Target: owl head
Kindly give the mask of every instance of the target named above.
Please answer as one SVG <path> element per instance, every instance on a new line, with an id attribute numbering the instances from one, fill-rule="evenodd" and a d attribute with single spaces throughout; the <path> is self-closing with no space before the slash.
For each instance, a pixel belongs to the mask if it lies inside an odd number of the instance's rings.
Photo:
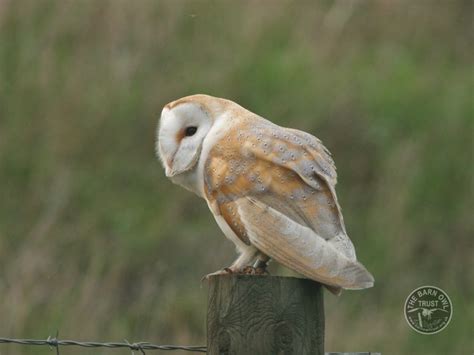
<path id="1" fill-rule="evenodd" d="M 215 120 L 215 114 L 219 105 L 219 99 L 204 95 L 193 95 L 172 102 L 166 105 L 162 111 L 158 131 L 158 136 L 156 149 L 159 157 L 165 169 L 167 177 L 173 177 L 191 171 L 197 166 L 204 141 Z"/>

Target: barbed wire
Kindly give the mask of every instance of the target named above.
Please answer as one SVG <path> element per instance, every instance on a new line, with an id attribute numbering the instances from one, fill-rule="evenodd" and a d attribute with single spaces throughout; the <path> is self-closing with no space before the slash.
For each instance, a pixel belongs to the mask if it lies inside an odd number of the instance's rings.
<path id="1" fill-rule="evenodd" d="M 194 352 L 207 352 L 207 348 L 204 346 L 191 346 L 169 345 L 158 345 L 147 342 L 142 342 L 130 343 L 126 340 L 123 342 L 98 342 L 84 341 L 86 342 L 71 340 L 60 340 L 56 337 L 49 336 L 47 339 L 22 339 L 0 338 L 0 344 L 5 343 L 38 346 L 50 346 L 51 348 L 55 348 L 57 355 L 59 355 L 60 346 L 74 346 L 90 348 L 127 348 L 131 350 L 133 355 L 133 351 L 139 351 L 144 355 L 146 355 L 145 350 L 180 350 Z"/>

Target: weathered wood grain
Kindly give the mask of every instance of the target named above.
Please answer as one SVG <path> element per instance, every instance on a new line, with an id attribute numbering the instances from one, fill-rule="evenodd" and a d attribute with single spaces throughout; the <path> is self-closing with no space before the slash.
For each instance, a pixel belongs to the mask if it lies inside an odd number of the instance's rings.
<path id="1" fill-rule="evenodd" d="M 251 275 L 219 275 L 210 277 L 209 282 L 209 290 L 207 324 L 208 344 L 208 354 L 217 355 L 261 355 L 273 354 L 282 355 L 324 355 L 324 318 L 323 293 L 321 285 L 310 280 L 287 277 L 259 276 Z"/>

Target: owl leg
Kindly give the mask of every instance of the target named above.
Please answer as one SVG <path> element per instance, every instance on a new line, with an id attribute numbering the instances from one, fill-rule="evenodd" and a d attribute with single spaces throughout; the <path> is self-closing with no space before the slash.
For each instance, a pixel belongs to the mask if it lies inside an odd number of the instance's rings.
<path id="1" fill-rule="evenodd" d="M 256 257 L 258 250 L 253 247 L 252 247 L 247 248 L 242 250 L 240 255 L 228 269 L 235 273 L 243 272 L 252 262 Z"/>
<path id="2" fill-rule="evenodd" d="M 259 275 L 268 274 L 268 272 L 266 269 L 270 260 L 270 257 L 260 252 L 253 266 L 254 272 L 255 274 Z"/>
<path id="3" fill-rule="evenodd" d="M 257 275 L 261 275 L 268 274 L 267 269 L 266 271 L 267 264 L 270 259 L 268 256 L 260 252 L 258 252 L 257 258 L 253 265 L 249 265 L 245 267 L 242 269 L 242 273 L 246 274 Z"/>
<path id="4" fill-rule="evenodd" d="M 207 275 L 202 278 L 205 279 L 209 279 L 210 276 L 226 274 L 239 273 L 248 273 L 245 270 L 252 262 L 255 258 L 258 252 L 254 247 L 249 247 L 244 249 L 241 249 L 241 253 L 231 266 L 227 267 L 223 269 Z"/>

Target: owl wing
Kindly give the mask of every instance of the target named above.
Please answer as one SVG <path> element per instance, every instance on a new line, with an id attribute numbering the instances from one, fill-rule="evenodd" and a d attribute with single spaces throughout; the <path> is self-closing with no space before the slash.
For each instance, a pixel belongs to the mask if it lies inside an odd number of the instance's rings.
<path id="1" fill-rule="evenodd" d="M 310 278 L 332 285 L 348 288 L 364 288 L 373 282 L 373 278 L 356 259 L 354 248 L 345 231 L 342 215 L 334 189 L 337 177 L 334 164 L 329 153 L 318 139 L 304 132 L 283 128 L 262 120 L 249 127 L 242 127 L 231 132 L 213 147 L 206 163 L 205 186 L 206 194 L 212 210 L 217 215 L 222 215 L 237 237 L 247 244 L 253 244 L 259 249 L 282 264 Z M 291 234 L 283 232 L 291 229 Z"/>
<path id="2" fill-rule="evenodd" d="M 309 228 L 298 223 L 269 206 L 254 198 L 249 197 L 240 199 L 237 203 L 239 213 L 251 243 L 266 254 L 285 266 L 309 278 L 331 286 L 342 287 L 348 289 L 361 289 L 373 286 L 373 278 L 363 265 L 356 261 L 347 258 L 329 243 Z"/>

